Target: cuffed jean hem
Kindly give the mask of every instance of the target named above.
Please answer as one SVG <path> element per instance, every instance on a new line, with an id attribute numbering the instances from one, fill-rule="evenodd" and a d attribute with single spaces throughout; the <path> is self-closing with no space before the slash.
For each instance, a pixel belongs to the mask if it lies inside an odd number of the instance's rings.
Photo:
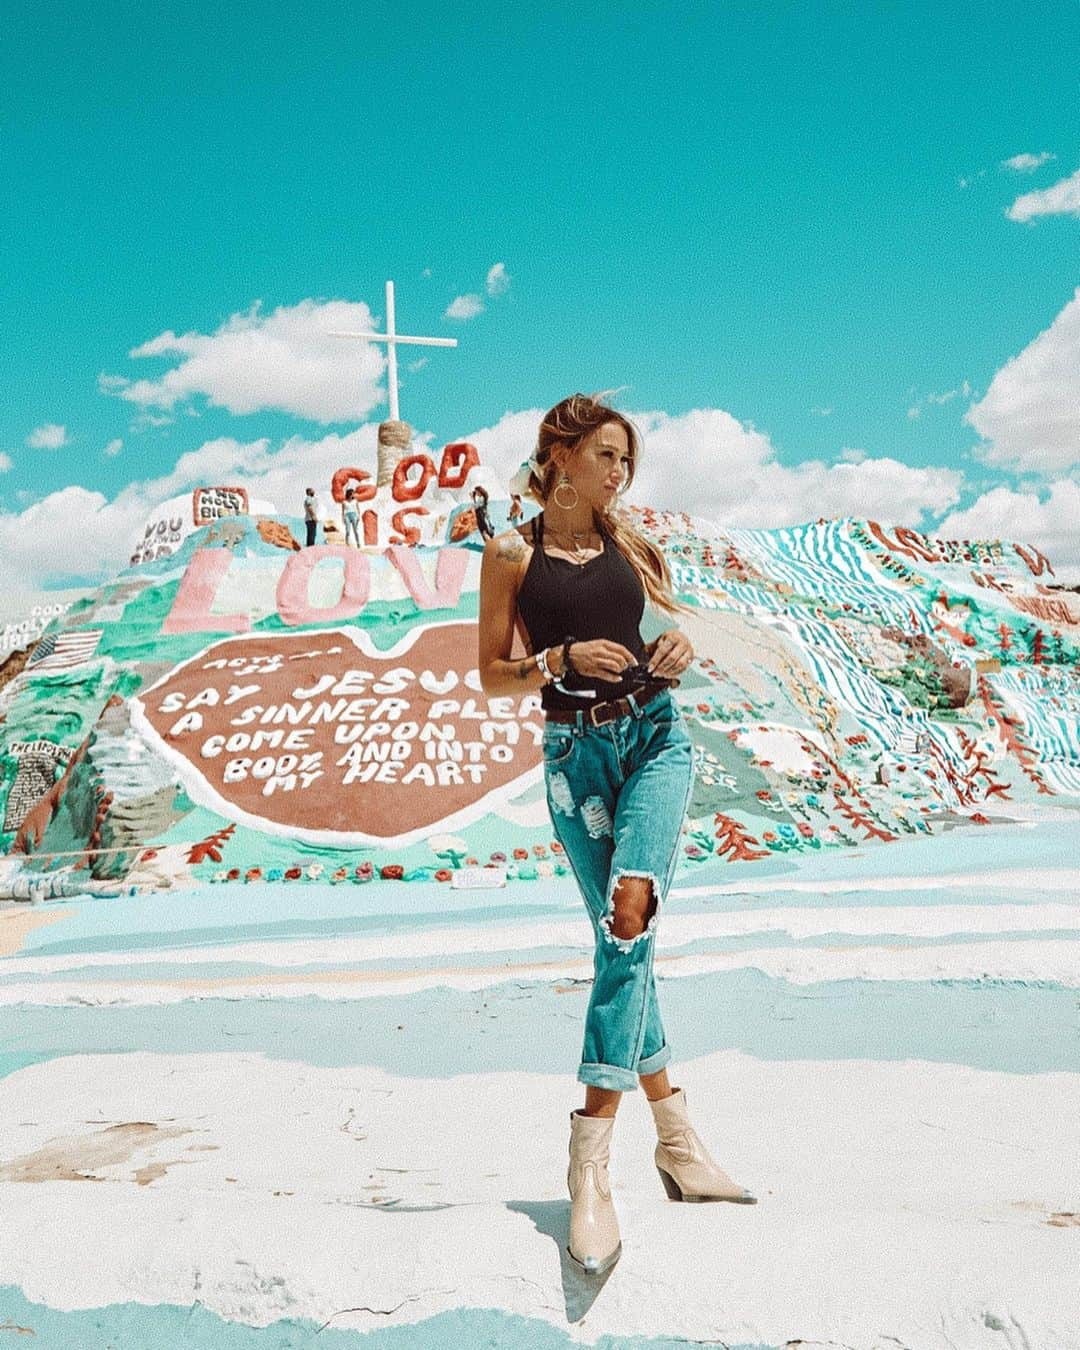
<path id="1" fill-rule="evenodd" d="M 646 1075 L 655 1073 L 666 1066 L 671 1061 L 671 1049 L 667 1044 L 654 1054 L 639 1061 L 636 1073 Z"/>
<path id="2" fill-rule="evenodd" d="M 629 1091 L 638 1088 L 638 1078 L 636 1072 L 622 1067 L 595 1063 L 581 1063 L 577 1076 L 578 1080 L 584 1084 L 608 1090 Z"/>

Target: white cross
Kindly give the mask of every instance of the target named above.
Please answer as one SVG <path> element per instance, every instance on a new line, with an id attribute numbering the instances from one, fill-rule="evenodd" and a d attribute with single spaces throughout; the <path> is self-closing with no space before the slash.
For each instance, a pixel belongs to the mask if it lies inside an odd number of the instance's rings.
<path id="1" fill-rule="evenodd" d="M 458 345 L 456 339 L 398 335 L 395 330 L 394 283 L 388 279 L 386 283 L 386 324 L 387 332 L 383 334 L 363 332 L 333 332 L 330 336 L 386 342 L 388 350 L 388 384 L 390 419 L 399 420 L 396 346 L 402 344 L 453 347 Z"/>

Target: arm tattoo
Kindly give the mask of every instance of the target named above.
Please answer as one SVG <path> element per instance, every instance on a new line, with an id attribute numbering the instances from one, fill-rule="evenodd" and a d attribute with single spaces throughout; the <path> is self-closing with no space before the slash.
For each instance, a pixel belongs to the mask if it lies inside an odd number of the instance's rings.
<path id="1" fill-rule="evenodd" d="M 526 549 L 525 540 L 515 531 L 498 538 L 496 552 L 499 559 L 511 562 L 518 562 L 524 557 Z"/>
<path id="2" fill-rule="evenodd" d="M 530 672 L 535 666 L 535 662 L 531 660 L 521 660 L 518 665 L 518 678 L 523 680 L 527 678 Z"/>

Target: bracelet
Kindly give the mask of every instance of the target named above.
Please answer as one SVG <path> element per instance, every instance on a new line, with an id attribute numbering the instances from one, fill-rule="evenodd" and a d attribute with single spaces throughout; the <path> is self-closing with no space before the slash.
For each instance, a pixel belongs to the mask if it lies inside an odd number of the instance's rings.
<path id="1" fill-rule="evenodd" d="M 573 665 L 570 656 L 570 646 L 578 640 L 572 636 L 568 636 L 564 638 L 562 646 L 562 668 L 561 675 L 564 676 L 568 673 L 573 674 L 578 673 Z"/>
<path id="2" fill-rule="evenodd" d="M 553 682 L 555 677 L 547 662 L 547 653 L 549 649 L 542 649 L 535 654 L 535 663 L 547 682 Z"/>

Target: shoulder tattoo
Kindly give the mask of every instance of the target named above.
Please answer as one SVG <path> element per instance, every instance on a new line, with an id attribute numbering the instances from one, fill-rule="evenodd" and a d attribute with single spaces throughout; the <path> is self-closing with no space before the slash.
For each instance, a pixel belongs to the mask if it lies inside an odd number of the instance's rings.
<path id="1" fill-rule="evenodd" d="M 520 562 L 525 555 L 526 549 L 525 542 L 518 532 L 514 531 L 498 538 L 496 548 L 496 554 L 499 559 L 510 562 Z"/>

